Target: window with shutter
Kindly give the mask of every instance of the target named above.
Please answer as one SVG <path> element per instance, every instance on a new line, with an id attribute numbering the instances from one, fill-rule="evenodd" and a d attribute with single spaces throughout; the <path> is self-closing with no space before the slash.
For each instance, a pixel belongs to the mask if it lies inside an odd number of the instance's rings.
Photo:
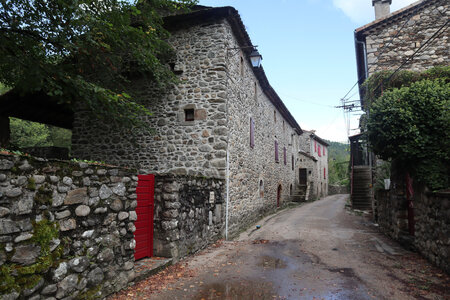
<path id="1" fill-rule="evenodd" d="M 275 141 L 275 161 L 278 162 L 279 162 L 278 147 L 278 143 L 279 142 Z"/>
<path id="2" fill-rule="evenodd" d="M 287 152 L 286 147 L 283 148 L 284 160 L 284 165 L 288 164 L 287 163 Z"/>
<path id="3" fill-rule="evenodd" d="M 325 145 L 323 148 L 323 156 L 325 156 Z"/>
<path id="4" fill-rule="evenodd" d="M 292 161 L 292 170 L 294 170 L 294 157 L 293 154 L 291 158 L 292 158 L 291 163 Z"/>
<path id="5" fill-rule="evenodd" d="M 254 148 L 255 143 L 254 142 L 254 122 L 253 118 L 250 118 L 250 147 L 253 148 Z"/>
<path id="6" fill-rule="evenodd" d="M 321 147 L 322 146 L 318 145 L 318 156 L 321 157 Z"/>
<path id="7" fill-rule="evenodd" d="M 324 179 L 326 179 L 326 168 L 324 168 Z"/>
<path id="8" fill-rule="evenodd" d="M 314 141 L 314 151 L 317 152 L 317 143 L 318 142 Z"/>

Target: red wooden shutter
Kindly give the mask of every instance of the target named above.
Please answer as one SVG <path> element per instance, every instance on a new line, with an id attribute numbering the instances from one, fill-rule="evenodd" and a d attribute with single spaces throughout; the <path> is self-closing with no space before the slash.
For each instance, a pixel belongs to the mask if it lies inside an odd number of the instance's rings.
<path id="1" fill-rule="evenodd" d="M 255 143 L 254 142 L 254 121 L 251 117 L 250 119 L 250 147 L 253 148 L 254 148 Z"/>
<path id="2" fill-rule="evenodd" d="M 314 151 L 317 152 L 317 143 L 318 142 L 314 141 Z"/>
<path id="3" fill-rule="evenodd" d="M 275 161 L 278 162 L 279 162 L 278 147 L 278 143 L 279 142 L 275 141 Z"/>
<path id="4" fill-rule="evenodd" d="M 318 148 L 318 154 L 320 158 L 321 156 L 321 147 L 319 143 Z"/>
<path id="5" fill-rule="evenodd" d="M 287 156 L 286 147 L 283 148 L 284 158 L 284 165 L 288 164 L 287 163 Z"/>

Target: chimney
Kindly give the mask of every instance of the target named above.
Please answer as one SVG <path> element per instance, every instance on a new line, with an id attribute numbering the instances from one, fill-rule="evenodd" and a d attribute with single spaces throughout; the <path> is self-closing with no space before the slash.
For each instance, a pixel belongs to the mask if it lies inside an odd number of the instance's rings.
<path id="1" fill-rule="evenodd" d="M 374 6 L 375 14 L 375 19 L 379 19 L 384 17 L 390 14 L 390 6 L 392 2 L 392 0 L 372 0 L 372 5 Z"/>

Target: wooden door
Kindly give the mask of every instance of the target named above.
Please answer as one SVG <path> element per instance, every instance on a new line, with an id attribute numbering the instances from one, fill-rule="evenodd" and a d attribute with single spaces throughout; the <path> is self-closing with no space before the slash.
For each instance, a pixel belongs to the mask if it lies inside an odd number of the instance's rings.
<path id="1" fill-rule="evenodd" d="M 283 186 L 279 185 L 277 191 L 277 207 L 281 206 L 280 205 L 281 194 L 282 190 L 282 187 Z"/>
<path id="2" fill-rule="evenodd" d="M 306 185 L 307 183 L 307 169 L 303 168 L 301 169 L 299 169 L 299 184 L 302 185 Z"/>
<path id="3" fill-rule="evenodd" d="M 136 210 L 137 216 L 137 220 L 135 223 L 136 229 L 134 236 L 136 242 L 135 255 L 135 260 L 141 259 L 141 258 L 153 256 L 153 231 L 154 201 L 154 187 L 155 179 L 154 175 L 138 175 L 138 185 L 136 189 L 137 199 L 138 204 Z"/>

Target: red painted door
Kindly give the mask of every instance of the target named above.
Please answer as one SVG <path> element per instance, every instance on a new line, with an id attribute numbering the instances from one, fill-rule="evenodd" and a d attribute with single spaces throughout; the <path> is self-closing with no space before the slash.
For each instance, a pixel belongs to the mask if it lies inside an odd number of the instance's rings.
<path id="1" fill-rule="evenodd" d="M 137 216 L 137 220 L 135 223 L 136 229 L 134 236 L 136 242 L 135 255 L 135 260 L 141 259 L 141 258 L 153 256 L 153 227 L 154 205 L 154 187 L 155 179 L 154 175 L 138 175 L 138 185 L 136 189 L 137 199 L 138 204 L 136 210 Z"/>

